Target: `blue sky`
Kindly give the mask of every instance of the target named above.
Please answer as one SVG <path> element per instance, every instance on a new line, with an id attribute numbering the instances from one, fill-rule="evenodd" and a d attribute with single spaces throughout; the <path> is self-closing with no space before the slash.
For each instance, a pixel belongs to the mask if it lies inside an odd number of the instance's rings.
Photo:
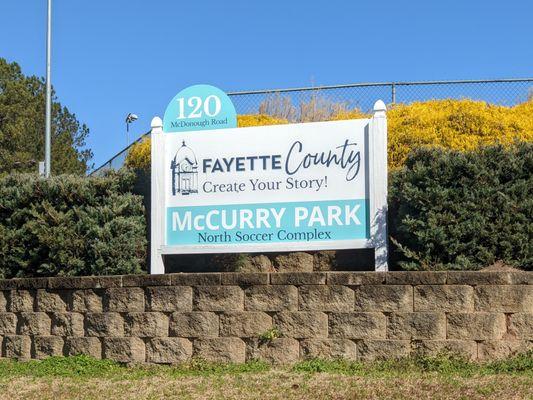
<path id="1" fill-rule="evenodd" d="M 124 118 L 128 112 L 136 112 L 141 118 L 132 127 L 132 137 L 148 130 L 153 115 L 162 116 L 169 100 L 183 88 L 196 83 L 208 83 L 228 91 L 375 81 L 533 77 L 533 1 L 451 0 L 441 1 L 421 0 L 401 1 L 309 0 L 305 1 L 201 0 L 186 1 L 156 0 L 97 0 L 87 1 L 53 0 L 53 57 L 52 80 L 60 101 L 91 129 L 88 145 L 95 153 L 93 161 L 97 167 L 126 145 Z M 2 0 L 0 6 L 0 57 L 19 62 L 26 74 L 44 76 L 45 69 L 46 0 Z"/>

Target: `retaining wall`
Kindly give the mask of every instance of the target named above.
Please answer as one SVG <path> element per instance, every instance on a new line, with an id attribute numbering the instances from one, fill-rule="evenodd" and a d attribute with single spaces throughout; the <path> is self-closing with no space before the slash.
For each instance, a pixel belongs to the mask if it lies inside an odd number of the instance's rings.
<path id="1" fill-rule="evenodd" d="M 308 273 L 189 273 L 152 276 L 128 276 L 0 280 L 0 333 L 3 357 L 24 359 L 63 355 L 85 354 L 125 362 L 177 363 L 198 357 L 211 361 L 236 362 L 258 359 L 279 363 L 289 363 L 306 358 L 342 357 L 361 360 L 402 357 L 417 354 L 435 354 L 444 350 L 458 353 L 473 360 L 486 360 L 504 357 L 533 348 L 533 272 L 312 272 Z"/>

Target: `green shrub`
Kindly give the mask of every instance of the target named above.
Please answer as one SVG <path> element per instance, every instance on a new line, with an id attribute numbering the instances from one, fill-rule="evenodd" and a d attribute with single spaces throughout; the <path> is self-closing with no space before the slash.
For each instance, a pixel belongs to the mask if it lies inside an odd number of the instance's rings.
<path id="1" fill-rule="evenodd" d="M 390 210 L 390 235 L 396 246 L 395 259 L 403 269 L 440 269 L 477 270 L 500 260 L 510 265 L 528 270 L 532 270 L 533 258 L 532 234 L 533 229 L 533 143 L 516 143 L 507 148 L 499 145 L 483 147 L 470 152 L 462 152 L 453 150 L 424 148 L 416 150 L 408 157 L 404 168 L 391 173 L 389 206 Z"/>
<path id="2" fill-rule="evenodd" d="M 0 275 L 4 277 L 65 276 L 141 273 L 146 254 L 146 225 L 142 198 L 131 193 L 136 176 L 128 170 L 117 173 L 111 173 L 103 177 L 84 177 L 61 175 L 47 180 L 31 175 L 10 175 L 0 179 Z"/>

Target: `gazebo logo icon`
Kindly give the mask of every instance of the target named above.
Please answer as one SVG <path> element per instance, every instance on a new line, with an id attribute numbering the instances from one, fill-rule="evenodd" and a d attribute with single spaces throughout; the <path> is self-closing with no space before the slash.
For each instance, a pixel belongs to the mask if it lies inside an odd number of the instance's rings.
<path id="1" fill-rule="evenodd" d="M 186 145 L 184 140 L 181 147 L 179 148 L 171 162 L 170 168 L 172 171 L 172 195 L 175 196 L 176 194 L 187 195 L 194 193 L 198 193 L 198 163 L 195 155 L 191 148 Z"/>

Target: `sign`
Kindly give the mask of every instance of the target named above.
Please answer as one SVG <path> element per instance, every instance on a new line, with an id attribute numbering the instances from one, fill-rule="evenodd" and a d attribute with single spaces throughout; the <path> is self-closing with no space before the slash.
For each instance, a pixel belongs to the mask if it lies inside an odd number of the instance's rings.
<path id="1" fill-rule="evenodd" d="M 152 140 L 152 273 L 164 273 L 161 256 L 165 254 L 256 252 L 365 248 L 376 248 L 376 269 L 387 269 L 386 228 L 386 121 L 384 104 L 380 100 L 375 107 L 375 115 L 369 119 L 293 124 L 167 134 L 166 113 L 162 131 L 156 118 L 153 122 Z"/>
<path id="2" fill-rule="evenodd" d="M 185 252 L 188 246 L 222 245 L 237 252 L 242 245 L 248 245 L 246 251 L 257 245 L 280 243 L 306 243 L 326 240 L 339 241 L 369 238 L 368 208 L 366 163 L 364 151 L 366 120 L 351 120 L 346 121 L 285 125 L 257 128 L 230 129 L 211 134 L 190 132 L 168 137 L 165 141 L 165 159 L 168 172 L 165 181 L 165 245 L 182 247 Z"/>
<path id="3" fill-rule="evenodd" d="M 179 132 L 201 130 L 213 130 L 231 128 L 237 128 L 236 112 L 233 104 L 229 98 L 222 90 L 210 85 L 202 84 L 191 86 L 181 91 L 171 100 L 166 109 L 163 121 L 163 127 L 165 132 Z"/>

